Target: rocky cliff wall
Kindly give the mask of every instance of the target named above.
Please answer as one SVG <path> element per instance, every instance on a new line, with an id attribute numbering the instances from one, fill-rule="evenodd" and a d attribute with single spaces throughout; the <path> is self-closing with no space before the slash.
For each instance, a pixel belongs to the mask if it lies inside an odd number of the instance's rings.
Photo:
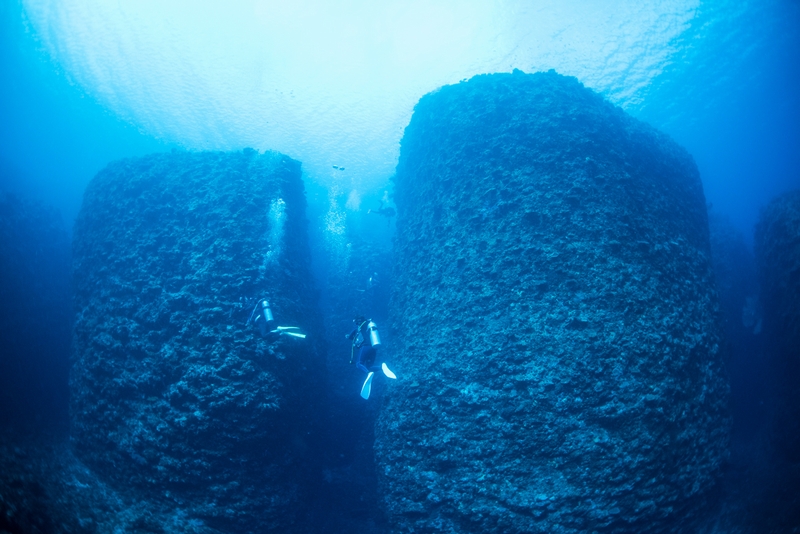
<path id="1" fill-rule="evenodd" d="M 435 91 L 420 100 L 403 138 L 395 182 L 397 220 L 391 310 L 393 368 L 401 378 L 388 389 L 376 430 L 376 458 L 383 503 L 397 532 L 685 532 L 702 519 L 728 449 L 727 387 L 720 359 L 716 296 L 709 258 L 708 218 L 701 183 L 693 159 L 670 139 L 631 118 L 573 79 L 552 72 L 529 75 L 519 73 L 487 75 Z"/>
<path id="2" fill-rule="evenodd" d="M 319 390 L 324 381 L 325 362 L 321 322 L 316 311 L 316 293 L 310 273 L 305 200 L 299 163 L 281 155 L 248 150 L 238 153 L 174 153 L 116 162 L 99 173 L 87 189 L 74 234 L 74 282 L 76 314 L 71 381 L 72 436 L 77 455 L 115 487 L 134 488 L 145 498 L 209 527 L 238 532 L 298 529 L 302 522 L 301 506 L 315 462 L 312 448 L 321 406 Z M 287 336 L 261 337 L 257 329 L 245 325 L 256 298 L 268 297 L 278 326 L 298 326 L 310 336 L 305 340 Z"/>

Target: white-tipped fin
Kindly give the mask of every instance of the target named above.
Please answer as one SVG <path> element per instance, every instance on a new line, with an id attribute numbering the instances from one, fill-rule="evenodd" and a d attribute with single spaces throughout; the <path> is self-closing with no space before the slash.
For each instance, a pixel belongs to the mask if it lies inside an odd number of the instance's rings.
<path id="1" fill-rule="evenodd" d="M 370 372 L 367 377 L 362 387 L 361 391 L 361 395 L 365 400 L 369 398 L 371 392 L 371 388 L 372 380 L 374 376 L 374 372 Z"/>
<path id="2" fill-rule="evenodd" d="M 307 335 L 294 331 L 299 330 L 299 327 L 291 326 L 278 326 L 270 332 L 274 334 L 287 335 L 301 339 L 305 339 Z"/>
<path id="3" fill-rule="evenodd" d="M 298 338 L 302 339 L 306 339 L 306 335 L 300 333 L 287 331 L 283 331 L 282 333 L 283 335 L 287 335 Z"/>
<path id="4" fill-rule="evenodd" d="M 395 379 L 398 377 L 387 367 L 386 363 L 382 363 L 382 370 L 386 377 L 390 378 L 391 379 Z"/>

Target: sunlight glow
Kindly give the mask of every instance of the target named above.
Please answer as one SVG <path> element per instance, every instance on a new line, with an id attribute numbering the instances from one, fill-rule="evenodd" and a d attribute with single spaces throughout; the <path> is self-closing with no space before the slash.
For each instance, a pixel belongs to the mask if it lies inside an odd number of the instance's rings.
<path id="1" fill-rule="evenodd" d="M 150 134 L 190 149 L 238 149 L 248 146 L 279 151 L 301 161 L 307 176 L 324 183 L 341 182 L 348 188 L 382 188 L 394 171 L 403 130 L 419 97 L 433 89 L 482 73 L 555 69 L 562 74 L 572 75 L 622 106 L 636 105 L 646 97 L 648 85 L 671 62 L 679 38 L 695 15 L 700 0 L 623 0 L 605 3 L 598 0 L 487 1 L 449 0 L 349 0 L 334 2 L 324 0 L 203 2 L 188 0 L 25 0 L 26 13 L 33 29 L 70 78 L 109 110 Z M 342 173 L 332 165 L 347 167 Z"/>

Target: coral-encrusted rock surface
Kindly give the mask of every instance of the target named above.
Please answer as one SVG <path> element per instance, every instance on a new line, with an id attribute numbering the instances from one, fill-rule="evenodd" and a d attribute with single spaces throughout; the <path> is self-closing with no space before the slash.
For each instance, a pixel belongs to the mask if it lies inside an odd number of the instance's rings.
<path id="1" fill-rule="evenodd" d="M 395 201 L 398 209 L 393 293 L 390 309 L 397 382 L 389 387 L 376 430 L 376 458 L 383 503 L 397 532 L 690 532 L 708 506 L 728 448 L 727 388 L 720 355 L 716 297 L 710 263 L 707 213 L 700 179 L 693 159 L 670 139 L 626 115 L 575 80 L 552 72 L 529 75 L 519 73 L 486 75 L 433 92 L 420 100 L 403 138 L 395 182 Z"/>
<path id="2" fill-rule="evenodd" d="M 116 162 L 99 173 L 89 185 L 75 229 L 73 251 L 76 316 L 71 392 L 72 439 L 78 456 L 115 487 L 140 487 L 143 496 L 173 506 L 208 526 L 233 531 L 291 530 L 298 520 L 314 455 L 310 453 L 325 367 L 320 321 L 316 309 L 316 292 L 310 275 L 305 199 L 299 163 L 281 155 L 247 150 L 237 153 L 174 153 Z M 263 339 L 247 322 L 253 298 L 268 296 L 277 325 L 298 326 L 310 336 L 303 340 L 287 336 Z"/>

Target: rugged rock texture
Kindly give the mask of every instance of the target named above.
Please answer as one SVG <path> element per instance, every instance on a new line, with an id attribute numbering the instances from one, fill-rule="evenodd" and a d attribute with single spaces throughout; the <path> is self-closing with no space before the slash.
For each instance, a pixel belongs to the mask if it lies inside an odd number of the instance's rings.
<path id="1" fill-rule="evenodd" d="M 775 417 L 772 425 L 777 449 L 786 461 L 796 466 L 800 464 L 800 191 L 792 191 L 774 200 L 762 211 L 755 233 L 755 252 L 761 291 L 761 300 L 764 312 L 764 334 L 770 343 L 771 355 L 770 363 L 775 382 L 774 389 L 777 398 L 775 404 Z M 796 472 L 799 481 L 800 474 Z"/>
<path id="2" fill-rule="evenodd" d="M 69 239 L 61 217 L 56 211 L 35 202 L 0 193 L 0 426 L 12 425 L 30 431 L 44 428 L 66 430 L 67 422 L 68 377 L 71 310 L 69 277 L 70 263 Z"/>
<path id="3" fill-rule="evenodd" d="M 55 439 L 51 436 L 22 436 L 4 432 L 0 438 L 0 532 L 15 534 L 59 534 L 82 533 L 141 532 L 171 534 L 214 534 L 219 532 L 204 525 L 202 521 L 187 515 L 184 510 L 166 506 L 158 507 L 151 501 L 144 501 L 134 488 L 113 489 L 88 468 L 75 458 L 67 441 L 60 436 Z"/>
<path id="4" fill-rule="evenodd" d="M 720 358 L 716 295 L 709 256 L 708 220 L 700 179 L 692 158 L 671 140 L 625 114 L 574 80 L 552 72 L 531 75 L 515 74 L 484 75 L 422 97 L 404 136 L 394 185 L 398 211 L 393 294 L 390 308 L 398 383 L 389 386 L 376 430 L 376 457 L 384 505 L 397 532 L 690 532 L 708 506 L 728 445 L 727 387 Z"/>
<path id="5" fill-rule="evenodd" d="M 309 471 L 316 467 L 312 447 L 325 369 L 321 322 L 316 311 L 316 294 L 310 274 L 304 192 L 299 163 L 281 155 L 247 150 L 240 153 L 174 153 L 118 162 L 101 171 L 89 185 L 75 229 L 73 253 L 76 315 L 71 409 L 73 441 L 78 456 L 115 487 L 136 487 L 161 507 L 171 506 L 206 526 L 238 532 L 297 529 Z M 278 325 L 300 326 L 310 336 L 303 341 L 286 336 L 263 340 L 254 328 L 245 326 L 255 298 L 268 296 Z"/>

